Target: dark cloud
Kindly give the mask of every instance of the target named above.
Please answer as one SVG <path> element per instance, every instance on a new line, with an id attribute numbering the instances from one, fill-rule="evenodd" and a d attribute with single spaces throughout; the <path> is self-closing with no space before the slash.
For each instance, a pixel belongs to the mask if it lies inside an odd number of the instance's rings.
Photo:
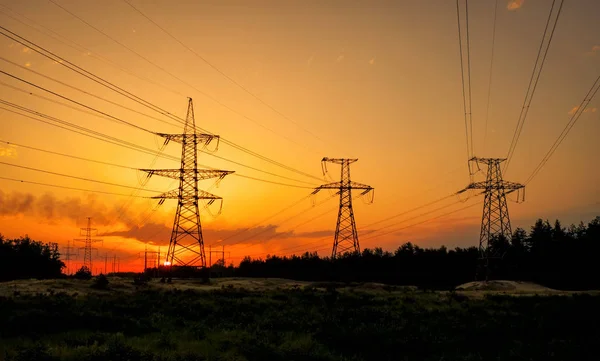
<path id="1" fill-rule="evenodd" d="M 56 222 L 60 219 L 67 219 L 71 220 L 75 223 L 80 222 L 86 217 L 92 217 L 95 225 L 104 225 L 108 224 L 117 217 L 118 213 L 117 208 L 109 208 L 100 201 L 97 196 L 90 196 L 86 198 L 70 197 L 59 199 L 50 193 L 46 193 L 40 196 L 35 196 L 31 194 L 17 192 L 7 193 L 0 190 L 0 216 L 6 216 L 23 214 L 29 217 L 37 217 L 42 221 Z"/>
<path id="2" fill-rule="evenodd" d="M 206 243 L 211 243 L 218 242 L 222 245 L 241 244 L 247 243 L 264 242 L 273 239 L 308 238 L 313 238 L 331 235 L 333 231 L 321 231 L 303 232 L 297 233 L 293 231 L 288 231 L 280 232 L 277 225 L 268 225 L 255 227 L 224 229 L 225 228 L 214 229 L 209 227 L 203 228 L 203 235 Z M 102 235 L 107 236 L 117 236 L 131 238 L 147 243 L 152 243 L 158 245 L 168 245 L 172 228 L 162 224 L 152 223 L 148 223 L 141 226 L 134 225 L 125 230 L 109 232 Z"/>

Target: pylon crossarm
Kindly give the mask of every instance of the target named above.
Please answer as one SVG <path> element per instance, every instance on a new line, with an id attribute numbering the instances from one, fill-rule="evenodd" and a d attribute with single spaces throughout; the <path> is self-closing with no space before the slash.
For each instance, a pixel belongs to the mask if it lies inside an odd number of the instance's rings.
<path id="1" fill-rule="evenodd" d="M 333 183 L 325 184 L 315 188 L 315 189 L 312 193 L 312 194 L 316 194 L 317 193 L 321 190 L 326 189 L 338 189 L 342 187 L 342 183 L 340 182 L 335 182 Z"/>
<path id="2" fill-rule="evenodd" d="M 165 138 L 165 143 L 172 141 L 182 144 L 184 140 L 190 141 L 194 134 L 174 134 L 158 133 L 154 133 L 157 135 Z M 220 137 L 217 135 L 202 133 L 196 133 L 196 140 L 197 144 L 202 143 L 208 144 L 214 139 Z"/>
<path id="3" fill-rule="evenodd" d="M 195 170 L 193 169 L 188 169 L 184 170 L 178 169 L 138 169 L 141 171 L 148 173 L 148 178 L 154 175 L 175 179 L 180 179 L 182 174 L 194 174 Z M 197 170 L 198 178 L 199 181 L 208 179 L 217 178 L 221 179 L 230 174 L 235 172 L 234 171 L 214 170 L 202 169 L 204 170 Z"/>
<path id="4" fill-rule="evenodd" d="M 488 165 L 489 165 L 493 163 L 500 163 L 506 160 L 506 158 L 484 158 L 472 157 L 472 158 L 468 160 L 472 162 L 482 163 Z"/>
<path id="5" fill-rule="evenodd" d="M 329 162 L 339 164 L 343 164 L 344 162 L 351 163 L 358 161 L 358 159 L 350 159 L 336 158 L 332 158 L 324 157 L 322 160 L 322 162 Z"/>
<path id="6" fill-rule="evenodd" d="M 507 181 L 503 181 L 503 183 L 504 189 L 511 190 L 511 192 L 525 187 L 525 185 L 519 183 Z"/>
<path id="7" fill-rule="evenodd" d="M 219 200 L 223 198 L 202 190 L 198 190 L 198 195 L 196 196 L 194 195 L 182 198 L 185 200 L 191 200 L 196 199 L 196 200 L 200 199 Z M 154 199 L 162 199 L 160 200 L 169 199 L 180 199 L 179 192 L 178 190 L 173 190 L 149 198 Z"/>
<path id="8" fill-rule="evenodd" d="M 356 182 L 351 181 L 349 185 L 347 187 L 351 189 L 362 189 L 367 191 L 367 192 L 373 189 L 375 189 L 374 188 L 368 185 L 363 184 Z"/>

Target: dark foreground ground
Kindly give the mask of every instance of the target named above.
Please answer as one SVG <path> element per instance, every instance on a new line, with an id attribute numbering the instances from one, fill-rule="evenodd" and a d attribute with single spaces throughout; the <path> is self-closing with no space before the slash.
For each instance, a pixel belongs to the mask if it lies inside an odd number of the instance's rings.
<path id="1" fill-rule="evenodd" d="M 142 287 L 124 292 L 114 288 L 84 293 L 74 291 L 88 285 L 79 281 L 77 288 L 66 287 L 61 293 L 49 288 L 46 292 L 21 292 L 14 288 L 13 294 L 0 296 L 0 360 L 323 360 L 597 360 L 600 331 L 600 296 L 585 294 L 522 296 L 478 294 L 472 297 L 467 293 L 418 291 L 412 288 L 374 287 L 349 287 L 336 289 L 330 285 L 307 284 L 251 290 L 238 284 L 206 289 L 178 288 L 178 284 Z"/>

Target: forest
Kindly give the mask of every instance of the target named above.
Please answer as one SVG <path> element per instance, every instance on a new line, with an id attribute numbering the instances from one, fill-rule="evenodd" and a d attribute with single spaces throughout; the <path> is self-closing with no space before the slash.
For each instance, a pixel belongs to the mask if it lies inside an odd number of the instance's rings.
<path id="1" fill-rule="evenodd" d="M 407 241 L 392 252 L 380 248 L 365 249 L 359 254 L 346 254 L 336 258 L 320 257 L 315 253 L 307 253 L 286 257 L 273 255 L 260 260 L 247 257 L 237 266 L 214 265 L 210 271 L 211 277 L 245 277 L 284 278 L 303 281 L 352 282 L 377 282 L 396 285 L 410 285 L 433 289 L 452 289 L 461 284 L 475 280 L 480 254 L 477 247 L 448 249 L 444 246 L 437 248 L 424 248 Z M 529 281 L 552 288 L 566 290 L 584 290 L 600 288 L 600 263 L 596 262 L 596 255 L 600 253 L 600 216 L 586 224 L 572 225 L 564 228 L 558 219 L 552 224 L 547 220 L 538 219 L 528 232 L 520 228 L 515 229 L 510 240 L 496 239 L 492 241 L 491 251 L 502 256 L 491 267 L 489 279 Z M 65 266 L 55 243 L 46 244 L 23 237 L 16 239 L 6 239 L 0 235 L 0 281 L 34 278 L 41 279 L 65 277 L 62 272 Z M 191 273 L 184 269 L 173 269 L 170 275 L 175 278 L 185 275 L 206 276 L 204 272 Z M 153 268 L 146 269 L 147 276 L 168 275 L 168 270 L 161 267 L 158 273 Z"/>
<path id="2" fill-rule="evenodd" d="M 480 255 L 477 247 L 448 249 L 443 246 L 439 248 L 422 248 L 407 241 L 391 253 L 380 248 L 364 249 L 361 254 L 347 254 L 333 260 L 309 253 L 290 257 L 268 256 L 264 259 L 245 258 L 236 269 L 230 266 L 229 272 L 241 277 L 277 277 L 308 281 L 375 282 L 402 285 L 413 285 L 426 288 L 451 289 L 461 284 L 475 280 Z M 552 288 L 568 290 L 600 289 L 600 264 L 595 257 L 600 251 L 600 216 L 587 224 L 571 225 L 565 228 L 558 219 L 552 224 L 547 220 L 538 219 L 528 232 L 521 228 L 515 229 L 511 240 L 498 239 L 492 242 L 491 251 L 503 256 L 491 268 L 490 279 L 530 281 Z"/>

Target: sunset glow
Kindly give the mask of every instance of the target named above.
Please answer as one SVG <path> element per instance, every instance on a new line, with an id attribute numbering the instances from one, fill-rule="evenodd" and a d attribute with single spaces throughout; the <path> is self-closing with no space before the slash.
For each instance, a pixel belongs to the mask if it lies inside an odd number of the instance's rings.
<path id="1" fill-rule="evenodd" d="M 83 259 L 82 244 L 72 242 L 90 217 L 102 244 L 95 244 L 93 273 L 109 271 L 141 271 L 145 261 L 154 268 L 166 257 L 178 200 L 151 198 L 178 188 L 178 179 L 150 175 L 140 169 L 180 169 L 181 144 L 156 134 L 181 134 L 189 97 L 193 98 L 196 126 L 223 137 L 197 152 L 199 167 L 236 171 L 222 179 L 202 180 L 199 188 L 224 201 L 199 201 L 207 263 L 214 264 L 224 257 L 226 265 L 239 263 L 246 255 L 254 258 L 315 252 L 330 256 L 340 197 L 328 189 L 311 196 L 315 186 L 340 181 L 340 165 L 320 163 L 323 157 L 359 159 L 351 165 L 352 181 L 375 187 L 374 201 L 354 193 L 353 205 L 361 247 L 393 250 L 408 240 L 421 246 L 470 246 L 478 242 L 483 200 L 474 190 L 454 195 L 470 182 L 486 179 L 483 170 L 470 177 L 465 149 L 465 126 L 455 3 L 447 1 L 350 1 L 339 7 L 322 1 L 181 2 L 175 8 L 170 1 L 131 1 L 146 17 L 121 1 L 57 1 L 4 1 L 0 7 L 1 26 L 133 95 L 129 98 L 65 67 L 65 62 L 44 57 L 15 35 L 0 37 L 0 189 L 0 233 L 7 237 L 26 236 L 45 242 L 58 242 L 62 254 L 71 253 L 69 271 L 79 268 Z M 490 72 L 493 2 L 473 2 L 470 9 L 474 154 L 483 157 L 505 157 L 514 134 L 549 9 L 545 1 L 504 1 L 498 10 L 492 78 Z M 600 2 L 589 1 L 585 6 L 570 1 L 565 5 L 513 159 L 505 175 L 506 180 L 524 183 L 566 126 L 600 71 Z M 530 226 L 536 218 L 559 218 L 565 222 L 588 221 L 600 213 L 599 171 L 600 98 L 592 100 L 564 141 L 528 186 L 525 202 L 516 204 L 516 193 L 510 195 L 509 207 L 513 228 Z"/>

